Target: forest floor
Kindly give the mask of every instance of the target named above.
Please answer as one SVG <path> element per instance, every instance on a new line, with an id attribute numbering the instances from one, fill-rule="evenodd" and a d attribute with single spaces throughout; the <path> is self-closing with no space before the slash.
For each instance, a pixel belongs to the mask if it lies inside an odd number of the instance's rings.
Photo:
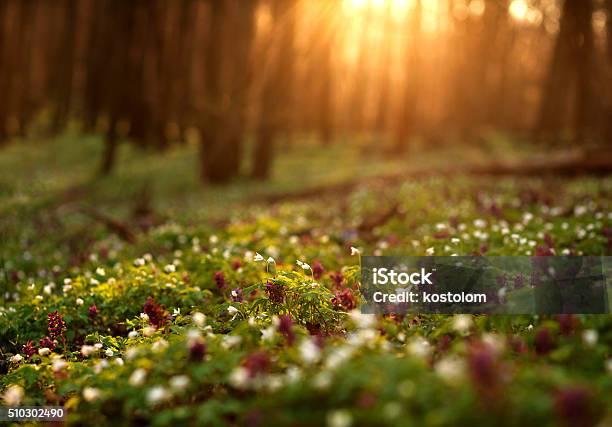
<path id="1" fill-rule="evenodd" d="M 0 282 L 5 300 L 0 306 L 0 390 L 6 403 L 65 405 L 71 423 L 111 424 L 120 416 L 126 423 L 240 425 L 446 425 L 519 425 L 612 425 L 612 411 L 606 396 L 612 395 L 612 315 L 506 316 L 429 315 L 373 317 L 359 314 L 359 255 L 350 252 L 353 246 L 363 254 L 406 255 L 533 255 L 537 253 L 604 255 L 612 254 L 612 178 L 588 176 L 503 177 L 429 174 L 433 171 L 488 165 L 502 154 L 505 162 L 534 154 L 532 148 L 499 137 L 476 148 L 448 147 L 409 153 L 392 159 L 363 145 L 341 142 L 326 148 L 307 140 L 280 150 L 272 179 L 264 184 L 243 179 L 220 188 L 202 186 L 197 180 L 197 150 L 189 145 L 158 154 L 122 147 L 115 172 L 110 177 L 93 179 L 101 151 L 100 139 L 66 136 L 51 142 L 16 144 L 0 151 Z M 509 290 L 520 285 L 515 278 L 505 278 Z M 275 262 L 256 261 L 256 252 Z M 295 261 L 308 262 L 310 269 L 303 270 Z"/>

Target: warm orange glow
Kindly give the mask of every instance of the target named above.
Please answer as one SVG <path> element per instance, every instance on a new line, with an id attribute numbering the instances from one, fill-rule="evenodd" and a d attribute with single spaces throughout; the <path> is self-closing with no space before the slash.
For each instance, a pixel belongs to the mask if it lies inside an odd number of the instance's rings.
<path id="1" fill-rule="evenodd" d="M 513 0 L 509 7 L 509 11 L 512 17 L 516 19 L 521 21 L 526 20 L 529 11 L 529 7 L 525 0 Z"/>

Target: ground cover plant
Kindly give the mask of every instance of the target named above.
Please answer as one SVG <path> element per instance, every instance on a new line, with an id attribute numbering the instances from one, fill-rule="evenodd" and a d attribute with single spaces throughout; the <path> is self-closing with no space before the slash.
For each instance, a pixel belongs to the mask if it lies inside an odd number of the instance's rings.
<path id="1" fill-rule="evenodd" d="M 235 205 L 230 196 L 217 195 L 212 199 L 224 209 L 191 205 L 178 215 L 176 204 L 185 200 L 172 189 L 162 195 L 167 204 L 155 208 L 160 219 L 131 231 L 133 240 L 116 228 L 54 202 L 71 186 L 70 170 L 60 163 L 48 176 L 58 176 L 56 188 L 41 190 L 23 184 L 27 177 L 7 181 L 2 197 L 11 210 L 4 211 L 1 277 L 4 298 L 0 310 L 0 387 L 5 404 L 62 405 L 68 410 L 68 424 L 146 423 L 156 425 L 424 425 L 606 425 L 612 422 L 610 407 L 612 391 L 612 318 L 608 315 L 517 316 L 454 315 L 369 316 L 360 314 L 360 256 L 365 255 L 609 255 L 612 248 L 611 180 L 604 178 L 481 178 L 465 176 L 411 180 L 391 184 L 373 179 L 345 195 L 333 191 L 313 197 L 279 198 L 278 202 Z M 115 218 L 124 217 L 133 203 L 132 189 L 109 200 L 97 194 L 98 208 Z M 129 176 L 118 175 L 108 186 L 129 182 Z M 506 279 L 509 291 L 520 286 L 516 278 Z M 228 195 L 245 184 L 237 183 Z"/>

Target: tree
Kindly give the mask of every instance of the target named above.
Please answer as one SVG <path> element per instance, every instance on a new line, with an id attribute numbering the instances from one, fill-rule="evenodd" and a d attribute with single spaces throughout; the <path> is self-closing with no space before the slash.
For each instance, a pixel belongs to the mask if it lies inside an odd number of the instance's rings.
<path id="1" fill-rule="evenodd" d="M 413 134 L 416 124 L 416 117 L 418 98 L 418 89 L 420 81 L 420 44 L 421 22 L 421 0 L 416 0 L 414 10 L 410 11 L 409 27 L 410 41 L 407 47 L 406 60 L 404 68 L 404 87 L 400 103 L 400 109 L 394 136 L 394 152 L 401 153 L 406 150 L 408 138 Z"/>
<path id="2" fill-rule="evenodd" d="M 251 63 L 251 49 L 254 37 L 254 24 L 255 2 L 235 0 L 220 1 L 212 0 L 209 4 L 209 32 L 207 38 L 205 87 L 207 103 L 200 129 L 202 136 L 200 155 L 201 179 L 206 182 L 215 183 L 226 183 L 238 174 L 242 151 L 242 144 L 246 115 L 246 105 L 252 70 Z"/>
<path id="3" fill-rule="evenodd" d="M 271 8 L 273 26 L 269 36 L 268 46 L 269 50 L 266 56 L 266 67 L 263 67 L 264 71 L 259 117 L 256 132 L 256 138 L 254 151 L 252 176 L 256 179 L 263 180 L 269 177 L 274 151 L 274 142 L 280 133 L 287 130 L 289 117 L 293 106 L 290 105 L 292 76 L 293 72 L 294 26 L 295 0 L 271 0 Z"/>
<path id="4" fill-rule="evenodd" d="M 588 133 L 592 123 L 593 88 L 592 77 L 594 69 L 593 57 L 594 53 L 594 38 L 591 22 L 593 10 L 593 0 L 565 0 L 562 9 L 559 30 L 549 68 L 547 79 L 544 86 L 536 131 L 538 138 L 549 136 L 562 127 L 567 113 L 562 110 L 568 108 L 573 93 L 573 115 L 574 141 L 580 141 Z"/>

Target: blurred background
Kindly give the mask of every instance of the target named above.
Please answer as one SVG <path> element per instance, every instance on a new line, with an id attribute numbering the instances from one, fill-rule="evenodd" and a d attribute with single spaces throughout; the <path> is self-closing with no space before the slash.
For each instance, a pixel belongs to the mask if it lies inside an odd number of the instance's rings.
<path id="1" fill-rule="evenodd" d="M 347 145 L 369 158 L 373 155 L 395 160 L 424 151 L 485 146 L 491 141 L 504 139 L 507 148 L 519 143 L 549 153 L 552 148 L 572 152 L 572 166 L 579 160 L 588 171 L 595 157 L 598 170 L 609 168 L 612 127 L 612 0 L 130 0 L 0 0 L 0 146 L 48 141 L 56 135 L 70 135 L 72 139 L 51 150 L 77 150 L 86 136 L 96 135 L 96 164 L 91 174 L 108 175 L 116 168 L 119 147 L 128 146 L 144 152 L 166 153 L 180 146 L 197 147 L 189 150 L 190 170 L 201 181 L 214 184 L 230 182 L 236 178 L 260 180 L 271 177 L 276 152 L 290 153 L 301 143 L 310 147 L 309 153 Z M 507 156 L 498 146 L 488 147 L 494 158 Z M 294 156 L 309 156 L 298 149 Z M 17 151 L 12 162 L 24 156 Z M 597 156 L 583 155 L 595 149 Z M 454 156 L 441 154 L 452 163 Z"/>

